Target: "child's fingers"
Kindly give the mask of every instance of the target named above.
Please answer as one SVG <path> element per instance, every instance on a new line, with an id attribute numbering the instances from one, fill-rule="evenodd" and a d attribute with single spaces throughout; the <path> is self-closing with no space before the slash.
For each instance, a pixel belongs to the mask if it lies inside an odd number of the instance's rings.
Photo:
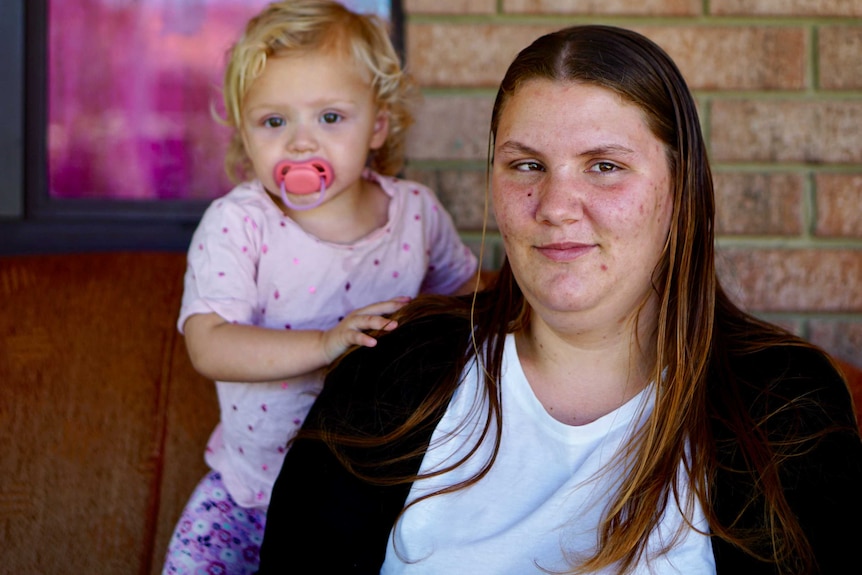
<path id="1" fill-rule="evenodd" d="M 373 347 L 377 345 L 377 340 L 371 336 L 363 332 L 352 332 L 349 337 L 350 341 L 349 345 L 353 345 L 365 347 Z"/>
<path id="2" fill-rule="evenodd" d="M 349 317 L 344 320 L 345 326 L 352 332 L 361 332 L 379 330 L 390 331 L 397 326 L 397 322 L 393 319 L 377 315 L 361 315 L 357 316 Z"/>
<path id="3" fill-rule="evenodd" d="M 397 322 L 391 319 L 380 316 L 356 316 L 346 318 L 341 325 L 345 329 L 341 332 L 345 349 L 352 345 L 371 347 L 375 346 L 377 342 L 375 338 L 368 334 L 369 331 L 391 331 L 397 327 Z"/>
<path id="4" fill-rule="evenodd" d="M 353 311 L 351 315 L 358 315 L 373 316 L 393 313 L 398 310 L 411 300 L 411 298 L 404 296 L 406 297 L 399 297 L 384 301 L 371 304 Z"/>
<path id="5" fill-rule="evenodd" d="M 390 331 L 396 328 L 398 323 L 394 320 L 383 315 L 393 313 L 410 301 L 410 297 L 399 297 L 389 300 L 375 303 L 353 311 L 334 328 L 324 334 L 324 348 L 328 357 L 333 359 L 353 345 L 372 347 L 376 345 L 377 340 L 366 332 L 375 331 Z"/>

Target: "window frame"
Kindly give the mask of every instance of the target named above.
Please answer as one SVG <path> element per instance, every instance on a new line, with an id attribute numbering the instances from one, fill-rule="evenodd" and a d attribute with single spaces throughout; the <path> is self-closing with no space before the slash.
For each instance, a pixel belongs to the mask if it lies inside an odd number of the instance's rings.
<path id="1" fill-rule="evenodd" d="M 10 57 L 0 60 L 0 75 L 11 80 L 9 87 L 0 92 L 0 109 L 8 111 L 0 121 L 0 255 L 35 253 L 66 253 L 82 251 L 153 250 L 185 251 L 202 213 L 211 200 L 133 200 L 78 198 L 74 199 L 52 198 L 48 192 L 47 163 L 47 56 L 48 0 L 7 0 L 0 4 L 0 51 Z M 401 0 L 390 0 L 391 25 L 394 45 L 403 59 L 403 14 Z"/>

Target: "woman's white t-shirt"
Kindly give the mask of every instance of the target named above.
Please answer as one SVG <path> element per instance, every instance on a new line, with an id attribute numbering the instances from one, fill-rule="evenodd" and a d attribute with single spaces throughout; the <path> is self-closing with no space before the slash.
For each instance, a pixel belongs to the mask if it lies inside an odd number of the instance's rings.
<path id="1" fill-rule="evenodd" d="M 499 452 L 488 474 L 471 487 L 426 499 L 407 509 L 393 529 L 381 575 L 453 574 L 492 575 L 565 572 L 595 548 L 599 521 L 619 482 L 619 473 L 604 473 L 618 450 L 653 410 L 652 385 L 616 410 L 586 425 L 570 426 L 553 419 L 537 399 L 524 374 L 517 355 L 514 338 L 510 334 L 505 343 L 502 382 L 502 419 L 504 425 Z M 420 470 L 422 474 L 458 461 L 476 444 L 487 413 L 475 364 L 470 369 L 434 433 Z M 647 554 L 652 556 L 635 567 L 635 574 L 715 574 L 714 559 L 709 537 L 688 527 L 670 552 L 660 556 L 656 552 L 672 539 L 683 519 L 676 505 L 671 501 L 656 532 L 651 536 Z M 415 482 L 406 503 L 473 476 L 488 459 L 494 445 L 492 432 L 466 463 L 442 475 Z M 694 510 L 693 524 L 702 532 L 709 531 L 700 506 Z"/>

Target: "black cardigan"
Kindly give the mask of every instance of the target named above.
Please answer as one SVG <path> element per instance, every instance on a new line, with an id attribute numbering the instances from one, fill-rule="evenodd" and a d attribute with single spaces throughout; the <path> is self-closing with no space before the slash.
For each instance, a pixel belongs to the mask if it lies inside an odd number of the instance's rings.
<path id="1" fill-rule="evenodd" d="M 815 350 L 782 347 L 740 358 L 734 363 L 735 383 L 729 386 L 719 377 L 713 376 L 710 393 L 717 402 L 728 393 L 740 395 L 754 416 L 783 404 L 790 408 L 780 412 L 780 421 L 770 421 L 771 439 L 804 437 L 815 431 L 831 429 L 814 444 L 797 448 L 805 451 L 781 464 L 781 476 L 789 504 L 800 519 L 823 574 L 851 572 L 861 564 L 856 546 L 862 542 L 862 447 L 847 386 L 825 358 Z M 272 494 L 261 552 L 260 575 L 304 573 L 378 574 L 384 558 L 389 534 L 412 485 L 379 486 L 355 478 L 321 441 L 297 440 L 288 453 Z M 305 428 L 346 427 L 354 433 L 376 434 L 394 429 L 452 369 L 452 359 L 460 354 L 470 335 L 467 321 L 441 315 L 405 324 L 380 340 L 377 346 L 352 352 L 328 375 L 324 389 L 305 422 Z M 746 468 L 723 416 L 714 418 L 712 429 L 718 443 L 721 469 L 710 491 L 715 510 L 724 524 L 737 516 L 748 499 L 752 475 L 733 471 Z M 431 424 L 397 447 L 376 453 L 367 450 L 350 452 L 351 460 L 371 463 L 365 472 L 383 477 L 418 472 L 421 455 L 384 470 L 373 467 L 375 462 L 428 445 L 435 426 Z M 772 565 L 754 559 L 714 536 L 713 547 L 718 574 L 751 575 L 776 573 Z M 754 507 L 742 516 L 746 526 L 760 519 Z"/>

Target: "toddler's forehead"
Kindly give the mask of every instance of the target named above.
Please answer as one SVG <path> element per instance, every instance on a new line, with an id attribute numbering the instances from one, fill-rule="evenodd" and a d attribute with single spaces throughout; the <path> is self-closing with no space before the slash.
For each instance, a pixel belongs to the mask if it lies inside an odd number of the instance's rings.
<path id="1" fill-rule="evenodd" d="M 372 84 L 375 77 L 370 59 L 359 48 L 355 49 L 346 41 L 332 42 L 319 45 L 299 47 L 287 49 L 283 48 L 274 52 L 267 58 L 267 62 L 273 59 L 290 58 L 317 58 L 330 59 L 341 64 L 345 64 L 355 72 L 359 74 L 363 81 Z M 258 75 L 264 71 L 262 69 Z"/>

